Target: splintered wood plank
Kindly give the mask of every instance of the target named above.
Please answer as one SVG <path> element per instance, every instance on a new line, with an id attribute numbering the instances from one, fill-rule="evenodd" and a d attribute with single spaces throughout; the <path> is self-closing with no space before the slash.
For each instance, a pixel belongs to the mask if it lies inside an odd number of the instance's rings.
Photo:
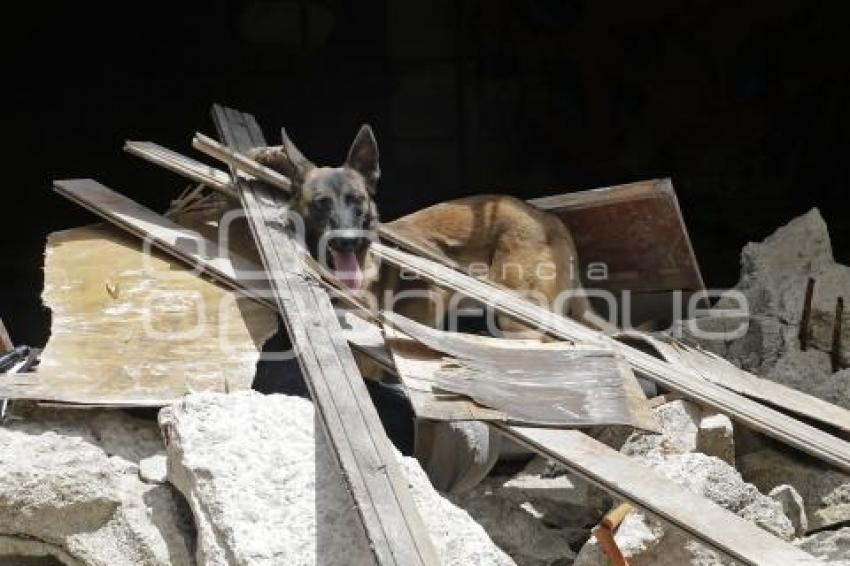
<path id="1" fill-rule="evenodd" d="M 850 443 L 706 380 L 695 371 L 673 365 L 588 328 L 575 321 L 534 304 L 501 287 L 476 279 L 438 263 L 374 242 L 371 249 L 379 258 L 444 288 L 460 293 L 518 321 L 559 338 L 580 343 L 606 345 L 620 352 L 637 373 L 702 404 L 724 413 L 741 423 L 844 470 L 850 471 Z"/>
<path id="2" fill-rule="evenodd" d="M 675 483 L 662 474 L 636 462 L 632 459 L 577 431 L 543 429 L 494 424 L 496 428 L 530 449 L 557 461 L 573 472 L 610 493 L 631 502 L 667 523 L 675 525 L 698 540 L 746 564 L 759 565 L 811 565 L 824 563 L 810 555 L 707 499 Z"/>
<path id="3" fill-rule="evenodd" d="M 658 425 L 632 372 L 616 352 L 606 347 L 575 345 L 564 342 L 543 343 L 532 340 L 510 340 L 437 330 L 396 314 L 384 313 L 385 321 L 429 348 L 451 357 L 440 356 L 436 365 L 430 364 L 428 380 L 432 388 L 462 394 L 484 406 L 504 413 L 504 420 L 516 425 L 566 428 L 618 424 L 658 432 Z M 394 358 L 403 366 L 398 373 L 404 373 L 404 366 L 411 365 L 395 340 L 392 346 Z"/>
<path id="4" fill-rule="evenodd" d="M 397 463 L 342 332 L 328 295 L 305 272 L 294 244 L 279 221 L 288 204 L 279 191 L 238 182 L 237 189 L 270 279 L 273 293 L 297 354 L 299 362 L 325 432 L 342 471 L 342 476 L 352 495 L 376 560 L 380 564 L 438 564 L 438 559 Z M 216 105 L 213 109 L 214 121 L 225 144 L 240 152 L 266 144 L 259 128 L 252 116 Z"/>
<path id="5" fill-rule="evenodd" d="M 654 349 L 669 363 L 695 372 L 708 381 L 745 396 L 786 410 L 815 421 L 829 425 L 845 432 L 850 432 L 850 411 L 844 408 L 779 383 L 749 373 L 713 353 L 697 348 L 692 347 L 672 338 L 662 340 L 653 336 L 635 331 L 622 334 L 631 343 L 637 341 L 642 342 Z"/>
<path id="6" fill-rule="evenodd" d="M 138 141 L 126 141 L 125 146 L 125 151 L 142 158 L 218 191 L 222 192 L 234 198 L 239 198 L 232 186 L 230 176 L 225 172 L 184 156 L 152 142 Z"/>

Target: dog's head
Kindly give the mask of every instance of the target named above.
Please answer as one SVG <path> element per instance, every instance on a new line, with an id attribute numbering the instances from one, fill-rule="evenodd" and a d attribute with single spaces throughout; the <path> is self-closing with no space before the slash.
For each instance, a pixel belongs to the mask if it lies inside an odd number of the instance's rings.
<path id="1" fill-rule="evenodd" d="M 366 254 L 378 221 L 377 207 L 373 198 L 380 174 L 377 143 L 370 125 L 363 125 L 358 132 L 342 165 L 337 167 L 316 166 L 302 154 L 282 130 L 283 144 L 279 150 L 283 161 L 278 167 L 292 180 L 293 192 L 290 208 L 303 219 L 305 242 L 313 257 L 336 273 L 337 277 L 351 289 L 360 289 L 365 285 L 364 268 Z"/>

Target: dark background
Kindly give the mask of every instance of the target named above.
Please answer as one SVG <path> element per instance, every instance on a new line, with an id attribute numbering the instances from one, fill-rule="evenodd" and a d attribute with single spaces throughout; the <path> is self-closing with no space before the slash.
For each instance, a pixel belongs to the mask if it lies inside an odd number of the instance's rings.
<path id="1" fill-rule="evenodd" d="M 6 160 L 0 228 L 0 314 L 16 341 L 38 344 L 46 340 L 50 316 L 39 303 L 43 244 L 47 232 L 91 221 L 93 217 L 48 191 L 53 178 L 92 177 L 160 211 L 186 183 L 120 151 L 124 139 L 148 139 L 188 153 L 193 131 L 214 132 L 207 111 L 215 100 L 255 113 L 271 141 L 278 141 L 277 127 L 284 125 L 305 153 L 319 163 L 339 164 L 360 122 L 374 125 L 381 148 L 383 178 L 378 199 L 387 220 L 444 199 L 488 190 L 529 197 L 671 175 L 708 285 L 725 287 L 737 282 L 739 249 L 816 205 L 829 223 L 837 259 L 850 263 L 850 225 L 843 202 L 848 180 L 848 20 L 844 2 L 824 4 L 809 0 L 756 2 L 615 2 L 592 0 L 362 2 L 278 0 L 232 1 L 211 0 L 201 3 L 113 3 L 110 9 L 74 2 L 60 8 L 37 3 L 4 22 L 6 73 L 3 83 L 14 101 L 6 107 Z"/>

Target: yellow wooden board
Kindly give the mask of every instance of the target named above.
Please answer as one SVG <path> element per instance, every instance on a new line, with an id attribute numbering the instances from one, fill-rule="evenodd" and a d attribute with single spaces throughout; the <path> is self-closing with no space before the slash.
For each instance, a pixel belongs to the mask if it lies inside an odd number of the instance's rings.
<path id="1" fill-rule="evenodd" d="M 200 391 L 230 391 L 250 388 L 262 345 L 277 330 L 277 319 L 272 311 L 204 279 L 156 251 L 143 252 L 143 243 L 107 226 L 90 226 L 49 234 L 46 251 L 43 302 L 52 312 L 51 336 L 43 352 L 39 372 L 29 377 L 33 386 L 65 402 L 104 404 L 154 404 L 168 402 L 186 393 Z M 28 397 L 23 375 L 11 391 L 2 391 L 7 386 L 0 382 L 0 396 Z"/>

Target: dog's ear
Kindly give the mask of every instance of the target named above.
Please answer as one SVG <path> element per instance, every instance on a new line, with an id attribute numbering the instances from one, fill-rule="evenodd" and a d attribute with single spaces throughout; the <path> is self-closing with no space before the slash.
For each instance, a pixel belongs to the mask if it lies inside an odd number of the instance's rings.
<path id="1" fill-rule="evenodd" d="M 300 186 L 309 171 L 316 167 L 313 163 L 305 157 L 289 138 L 284 128 L 281 129 L 282 144 L 281 148 L 289 163 L 287 175 L 289 176 L 295 185 Z"/>
<path id="2" fill-rule="evenodd" d="M 346 162 L 347 166 L 359 172 L 365 179 L 370 192 L 374 192 L 378 180 L 380 176 L 380 170 L 378 161 L 379 155 L 377 143 L 373 132 L 371 128 L 368 124 L 363 124 L 358 132 L 349 150 Z"/>

